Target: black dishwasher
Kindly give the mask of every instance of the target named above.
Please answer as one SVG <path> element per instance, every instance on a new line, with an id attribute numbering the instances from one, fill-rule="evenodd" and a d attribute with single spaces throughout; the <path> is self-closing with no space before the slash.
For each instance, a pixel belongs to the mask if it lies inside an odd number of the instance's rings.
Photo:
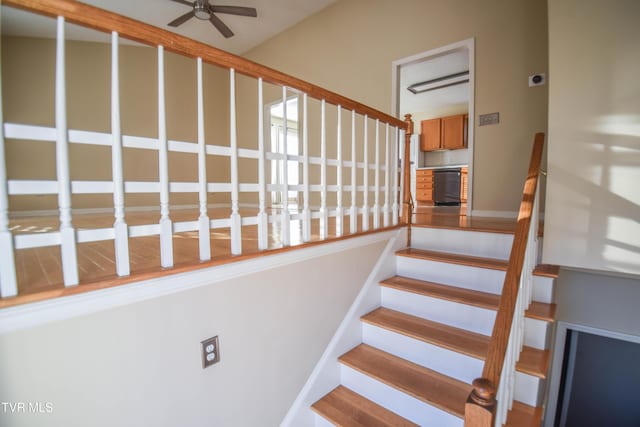
<path id="1" fill-rule="evenodd" d="M 460 206 L 460 200 L 461 172 L 459 168 L 453 169 L 434 169 L 434 204 L 437 206 Z"/>

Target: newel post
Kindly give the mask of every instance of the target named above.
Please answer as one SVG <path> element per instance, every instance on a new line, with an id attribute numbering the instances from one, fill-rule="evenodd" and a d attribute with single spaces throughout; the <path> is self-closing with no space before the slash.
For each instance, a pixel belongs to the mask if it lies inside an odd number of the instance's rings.
<path id="1" fill-rule="evenodd" d="M 411 114 L 406 114 L 404 122 L 408 125 L 405 134 L 403 180 L 403 201 L 402 222 L 405 224 L 409 224 L 411 218 L 413 206 L 412 205 L 411 193 L 410 166 L 410 156 L 411 148 L 410 143 L 414 125 Z"/>
<path id="2" fill-rule="evenodd" d="M 465 418 L 464 427 L 493 427 L 494 423 L 496 406 L 496 388 L 491 381 L 485 378 L 477 378 L 472 382 L 473 388 L 465 405 Z"/>

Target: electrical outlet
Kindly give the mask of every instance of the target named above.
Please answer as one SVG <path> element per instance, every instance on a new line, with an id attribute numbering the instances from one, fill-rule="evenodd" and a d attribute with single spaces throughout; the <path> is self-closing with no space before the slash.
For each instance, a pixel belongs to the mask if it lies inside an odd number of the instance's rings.
<path id="1" fill-rule="evenodd" d="M 202 359 L 203 369 L 208 367 L 219 362 L 220 360 L 220 352 L 219 345 L 218 336 L 214 336 L 205 340 L 201 342 L 202 354 Z"/>

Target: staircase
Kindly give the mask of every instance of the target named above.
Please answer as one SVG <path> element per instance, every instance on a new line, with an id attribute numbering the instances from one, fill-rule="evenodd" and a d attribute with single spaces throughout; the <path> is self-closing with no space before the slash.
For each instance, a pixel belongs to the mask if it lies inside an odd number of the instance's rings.
<path id="1" fill-rule="evenodd" d="M 414 227 L 411 247 L 396 252 L 396 275 L 380 282 L 381 306 L 361 317 L 362 343 L 339 357 L 340 371 L 340 385 L 312 405 L 316 426 L 463 426 L 466 400 L 472 388 L 471 381 L 481 376 L 495 317 L 513 238 L 513 233 L 486 230 L 453 229 Z M 546 379 L 550 360 L 549 349 L 551 327 L 554 319 L 553 288 L 558 269 L 551 266 L 539 266 L 535 271 L 533 301 L 526 312 L 524 347 L 516 367 L 515 401 L 507 419 L 507 426 L 540 426 Z"/>

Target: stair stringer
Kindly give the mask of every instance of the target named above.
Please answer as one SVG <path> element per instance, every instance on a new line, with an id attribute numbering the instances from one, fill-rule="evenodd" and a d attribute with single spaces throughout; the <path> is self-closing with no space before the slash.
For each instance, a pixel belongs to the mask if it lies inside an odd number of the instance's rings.
<path id="1" fill-rule="evenodd" d="M 407 228 L 402 228 L 390 239 L 363 286 L 312 372 L 281 423 L 280 427 L 315 427 L 316 417 L 310 406 L 316 401 L 336 387 L 341 383 L 341 366 L 338 360 L 340 356 L 356 346 L 362 343 L 362 326 L 360 318 L 381 305 L 381 290 L 378 282 L 394 275 L 396 271 L 396 251 L 406 248 L 407 234 Z"/>

